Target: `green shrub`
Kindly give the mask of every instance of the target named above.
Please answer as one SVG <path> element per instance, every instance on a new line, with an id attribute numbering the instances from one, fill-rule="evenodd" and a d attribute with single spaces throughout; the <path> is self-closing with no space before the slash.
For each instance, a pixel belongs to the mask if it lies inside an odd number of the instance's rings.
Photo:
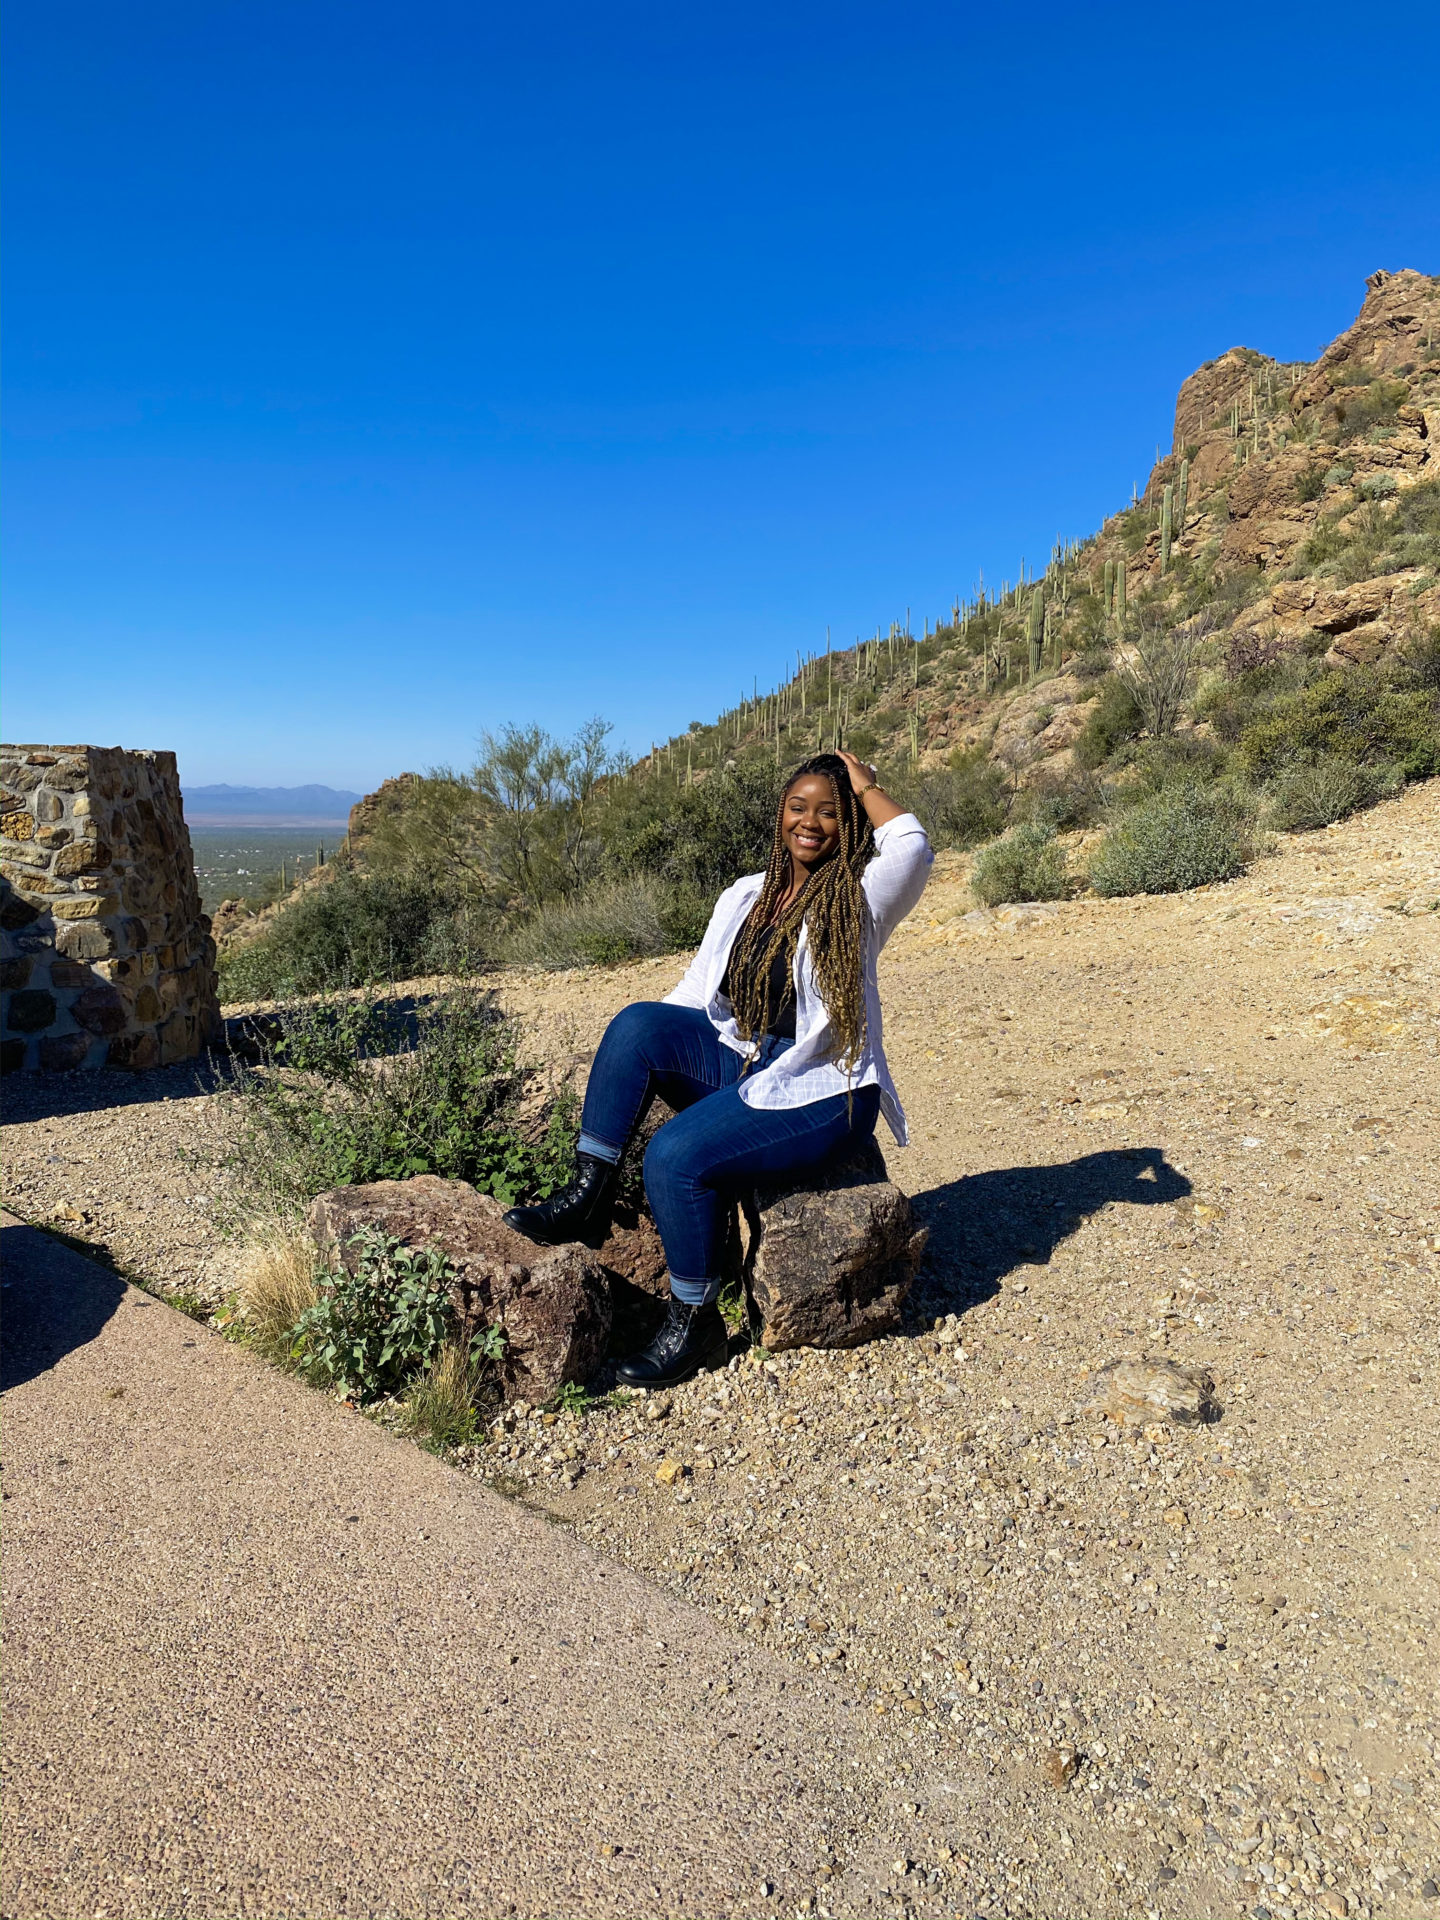
<path id="1" fill-rule="evenodd" d="M 337 1387 L 366 1401 L 400 1389 L 412 1377 L 431 1366 L 453 1330 L 455 1316 L 449 1292 L 456 1276 L 451 1262 L 437 1249 L 412 1249 L 373 1228 L 362 1228 L 351 1243 L 358 1251 L 354 1273 L 342 1269 L 319 1276 L 316 1301 L 304 1310 L 294 1330 L 291 1353 L 297 1368 L 318 1384 Z"/>
<path id="2" fill-rule="evenodd" d="M 1230 878 L 1243 871 L 1253 853 L 1248 817 L 1234 799 L 1215 790 L 1177 784 L 1138 804 L 1105 837 L 1091 859 L 1089 877 L 1093 889 L 1102 896 L 1172 893 Z"/>
<path id="3" fill-rule="evenodd" d="M 638 876 L 599 884 L 547 906 L 506 936 L 500 945 L 499 957 L 512 963 L 552 968 L 610 964 L 670 951 L 676 943 L 672 935 L 673 917 L 667 914 L 667 890 L 657 881 Z"/>
<path id="4" fill-rule="evenodd" d="M 1109 672 L 1100 683 L 1098 692 L 1088 711 L 1085 726 L 1075 742 L 1075 756 L 1083 767 L 1094 769 L 1104 764 L 1120 746 L 1138 736 L 1144 726 L 1144 716 L 1132 690 L 1118 675 Z"/>
<path id="5" fill-rule="evenodd" d="M 1325 489 L 1325 468 L 1313 462 L 1297 475 L 1295 485 L 1297 499 L 1304 503 L 1320 498 Z"/>
<path id="6" fill-rule="evenodd" d="M 1008 903 L 1059 899 L 1067 890 L 1067 865 L 1065 851 L 1056 843 L 1053 829 L 1035 822 L 1015 827 L 976 855 L 971 881 L 972 892 L 983 905 L 992 907 Z"/>
<path id="7" fill-rule="evenodd" d="M 1440 480 L 1408 488 L 1399 494 L 1386 520 L 1397 569 L 1404 567 L 1427 567 L 1440 573 Z"/>
<path id="8" fill-rule="evenodd" d="M 1343 397 L 1337 397 L 1333 402 L 1337 442 L 1343 444 L 1359 439 L 1378 439 L 1386 437 L 1395 422 L 1399 407 L 1408 399 L 1409 390 L 1404 382 L 1378 378 L 1352 388 Z"/>
<path id="9" fill-rule="evenodd" d="M 278 915 L 265 935 L 219 958 L 221 996 L 226 1002 L 271 1000 L 291 995 L 408 978 L 439 967 L 474 966 L 480 957 L 477 919 L 460 917 L 454 899 L 422 879 L 395 875 L 365 876 L 337 866 L 330 880 L 298 894 Z"/>
<path id="10" fill-rule="evenodd" d="M 1138 742 L 1131 750 L 1127 758 L 1141 794 L 1155 793 L 1178 784 L 1203 785 L 1221 777 L 1227 769 L 1228 756 L 1223 745 L 1210 735 L 1191 731 Z"/>
<path id="11" fill-rule="evenodd" d="M 1101 679 L 1113 669 L 1113 649 L 1101 631 L 1097 629 L 1087 636 L 1079 651 L 1066 662 L 1067 669 L 1082 683 Z"/>
<path id="12" fill-rule="evenodd" d="M 1238 742 L 1245 730 L 1263 716 L 1280 697 L 1304 687 L 1314 676 L 1314 667 L 1301 649 L 1268 645 L 1258 640 L 1253 648 L 1242 642 L 1232 642 L 1225 676 L 1203 687 L 1196 705 L 1196 714 L 1210 722 L 1217 737 L 1229 746 Z"/>
<path id="13" fill-rule="evenodd" d="M 1027 821 L 1058 831 L 1085 827 L 1094 821 L 1103 805 L 1103 789 L 1094 774 L 1079 768 L 1061 770 L 1042 764 L 1031 775 L 1018 803 Z"/>
<path id="14" fill-rule="evenodd" d="M 1405 679 L 1416 689 L 1424 689 L 1440 695 L 1440 628 L 1431 628 L 1428 632 L 1411 640 L 1401 658 L 1401 666 Z"/>
<path id="15" fill-rule="evenodd" d="M 889 784 L 897 799 L 917 813 L 935 847 L 967 848 L 994 837 L 1004 826 L 1006 806 L 1005 781 L 1002 771 L 989 765 L 982 748 L 971 754 L 956 754 L 947 768 L 902 776 Z"/>
<path id="16" fill-rule="evenodd" d="M 1150 533 L 1157 523 L 1155 510 L 1141 502 L 1117 515 L 1118 530 L 1127 553 L 1133 556 L 1144 549 Z"/>
<path id="17" fill-rule="evenodd" d="M 319 1193 L 331 1187 L 429 1173 L 468 1181 L 507 1204 L 549 1194 L 568 1177 L 577 1130 L 577 1102 L 566 1086 L 542 1101 L 523 1125 L 520 1105 L 534 1074 L 516 1065 L 517 1031 L 485 992 L 465 985 L 407 1012 L 376 1000 L 341 1000 L 282 1008 L 265 1064 L 240 1069 L 235 1085 L 231 1144 L 225 1160 L 246 1212 L 263 1217 L 293 1218 Z"/>
<path id="18" fill-rule="evenodd" d="M 1392 770 L 1372 767 L 1325 754 L 1311 763 L 1297 763 L 1281 771 L 1270 790 L 1265 811 L 1265 824 L 1280 831 L 1304 831 L 1318 829 L 1349 816 L 1398 784 L 1398 775 Z"/>
<path id="19" fill-rule="evenodd" d="M 1312 760 L 1324 756 L 1365 764 L 1394 763 L 1406 779 L 1426 778 L 1440 769 L 1440 711 L 1433 691 L 1372 668 L 1327 671 L 1297 690 L 1279 695 L 1239 736 L 1239 758 L 1246 771 L 1257 780 L 1271 780 L 1296 759 Z"/>
<path id="20" fill-rule="evenodd" d="M 675 787 L 659 780 L 618 781 L 608 790 L 599 823 L 606 870 L 614 877 L 641 874 L 712 898 L 741 875 L 763 869 L 771 847 L 781 774 L 770 758 L 749 757 L 710 772 L 704 780 L 691 787 Z"/>

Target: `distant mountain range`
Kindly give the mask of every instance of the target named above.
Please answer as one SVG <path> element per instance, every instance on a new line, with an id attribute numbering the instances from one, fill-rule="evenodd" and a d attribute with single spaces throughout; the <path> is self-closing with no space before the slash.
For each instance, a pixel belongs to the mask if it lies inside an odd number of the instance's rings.
<path id="1" fill-rule="evenodd" d="M 191 826 L 333 826 L 346 824 L 350 808 L 363 796 L 357 793 L 317 784 L 265 788 L 217 784 L 185 788 L 183 796 L 186 819 Z"/>

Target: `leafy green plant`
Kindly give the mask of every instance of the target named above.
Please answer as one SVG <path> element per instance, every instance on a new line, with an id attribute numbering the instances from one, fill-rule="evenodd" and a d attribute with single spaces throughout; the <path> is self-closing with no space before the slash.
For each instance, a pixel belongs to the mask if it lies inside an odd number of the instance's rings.
<path id="1" fill-rule="evenodd" d="M 373 1228 L 362 1228 L 349 1243 L 358 1252 L 353 1271 L 343 1268 L 318 1277 L 316 1301 L 302 1312 L 292 1335 L 292 1358 L 299 1370 L 321 1385 L 333 1385 L 365 1401 L 400 1389 L 412 1376 L 432 1363 L 452 1331 L 455 1316 L 449 1292 L 455 1277 L 453 1265 L 438 1249 L 408 1249 L 400 1241 Z"/>
<path id="2" fill-rule="evenodd" d="M 1102 896 L 1172 893 L 1231 878 L 1243 871 L 1253 854 L 1253 835 L 1247 810 L 1234 796 L 1206 788 L 1177 783 L 1135 806 L 1105 837 L 1091 858 L 1089 876 L 1092 888 Z"/>
<path id="3" fill-rule="evenodd" d="M 1230 759 L 1222 743 L 1204 732 L 1186 731 L 1143 740 L 1134 744 L 1125 754 L 1130 784 L 1114 796 L 1122 806 L 1178 784 L 1205 785 L 1224 776 Z"/>
<path id="4" fill-rule="evenodd" d="M 1017 808 L 1023 808 L 1026 819 L 1056 831 L 1079 828 L 1092 824 L 1103 804 L 1104 794 L 1100 781 L 1093 773 L 1081 768 L 1056 769 L 1042 765 L 1032 772 L 1023 791 L 1017 798 Z"/>
<path id="5" fill-rule="evenodd" d="M 982 904 L 991 907 L 1007 903 L 1059 899 L 1067 892 L 1068 879 L 1065 851 L 1056 843 L 1054 829 L 1034 822 L 1017 826 L 976 854 L 971 880 L 971 891 Z"/>
<path id="6" fill-rule="evenodd" d="M 1399 408 L 1409 398 L 1409 390 L 1404 382 L 1375 378 L 1338 396 L 1333 401 L 1337 443 L 1344 444 L 1357 440 L 1383 438 L 1394 425 Z"/>
<path id="7" fill-rule="evenodd" d="M 516 1064 L 517 1029 L 482 989 L 463 985 L 411 1009 L 372 999 L 345 999 L 285 1007 L 278 1014 L 280 1030 L 263 1065 L 240 1070 L 233 1091 L 231 1142 L 225 1160 L 248 1212 L 267 1218 L 295 1217 L 317 1193 L 332 1187 L 426 1173 L 466 1180 L 505 1203 L 547 1195 L 566 1179 L 578 1130 L 578 1101 L 565 1084 L 554 1090 L 522 1127 L 521 1099 L 534 1076 Z"/>
<path id="8" fill-rule="evenodd" d="M 677 788 L 658 780 L 616 782 L 607 790 L 600 825 L 606 874 L 618 878 L 640 874 L 711 899 L 738 877 L 763 867 L 769 851 L 781 778 L 772 757 L 750 756 L 710 771 L 701 783 Z"/>
<path id="9" fill-rule="evenodd" d="M 1325 470 L 1323 466 L 1313 461 L 1296 476 L 1295 487 L 1296 497 L 1300 502 L 1305 503 L 1318 499 L 1325 491 Z"/>
<path id="10" fill-rule="evenodd" d="M 592 1401 L 592 1397 L 587 1387 L 580 1383 L 567 1381 L 562 1383 L 552 1402 L 554 1409 L 559 1412 L 580 1413 L 585 1411 Z"/>

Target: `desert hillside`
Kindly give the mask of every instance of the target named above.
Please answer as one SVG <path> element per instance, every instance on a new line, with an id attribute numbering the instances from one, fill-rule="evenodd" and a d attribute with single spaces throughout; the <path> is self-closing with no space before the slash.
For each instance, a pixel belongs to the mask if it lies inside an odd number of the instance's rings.
<path id="1" fill-rule="evenodd" d="M 1440 279 L 1410 270 L 1372 275 L 1357 320 L 1312 363 L 1280 363 L 1249 347 L 1232 348 L 1190 375 L 1177 395 L 1172 451 L 1154 467 L 1142 497 L 1111 516 L 1093 537 L 1055 551 L 1042 575 L 1005 581 L 906 632 L 902 624 L 807 664 L 796 677 L 757 701 L 657 748 L 667 767 L 707 768 L 735 750 L 766 743 L 790 759 L 840 729 L 855 750 L 935 766 L 957 748 L 979 748 L 1029 778 L 1068 770 L 1096 688 L 1095 651 L 1123 643 L 1134 624 L 1184 619 L 1206 607 L 1214 620 L 1214 652 L 1253 657 L 1319 642 L 1328 665 L 1372 665 L 1440 622 Z"/>

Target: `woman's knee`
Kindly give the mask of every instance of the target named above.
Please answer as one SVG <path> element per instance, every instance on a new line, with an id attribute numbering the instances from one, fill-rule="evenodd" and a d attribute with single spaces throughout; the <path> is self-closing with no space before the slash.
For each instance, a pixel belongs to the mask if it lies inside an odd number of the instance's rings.
<path id="1" fill-rule="evenodd" d="M 642 1002 L 630 1003 L 613 1017 L 607 1028 L 602 1045 L 609 1042 L 647 1060 L 666 1054 L 671 1050 L 671 1037 L 683 1029 L 690 1010 L 677 1008 L 662 1002 Z"/>
<path id="2" fill-rule="evenodd" d="M 663 1190 L 672 1192 L 682 1187 L 696 1184 L 701 1170 L 696 1155 L 686 1137 L 688 1130 L 678 1123 L 678 1117 L 658 1129 L 649 1142 L 644 1155 L 643 1176 L 647 1193 L 653 1195 Z"/>
<path id="3" fill-rule="evenodd" d="M 650 1017 L 654 1011 L 655 1003 L 637 1002 L 625 1006 L 611 1020 L 606 1029 L 604 1040 L 611 1040 L 633 1046 L 651 1027 L 653 1023 Z"/>

